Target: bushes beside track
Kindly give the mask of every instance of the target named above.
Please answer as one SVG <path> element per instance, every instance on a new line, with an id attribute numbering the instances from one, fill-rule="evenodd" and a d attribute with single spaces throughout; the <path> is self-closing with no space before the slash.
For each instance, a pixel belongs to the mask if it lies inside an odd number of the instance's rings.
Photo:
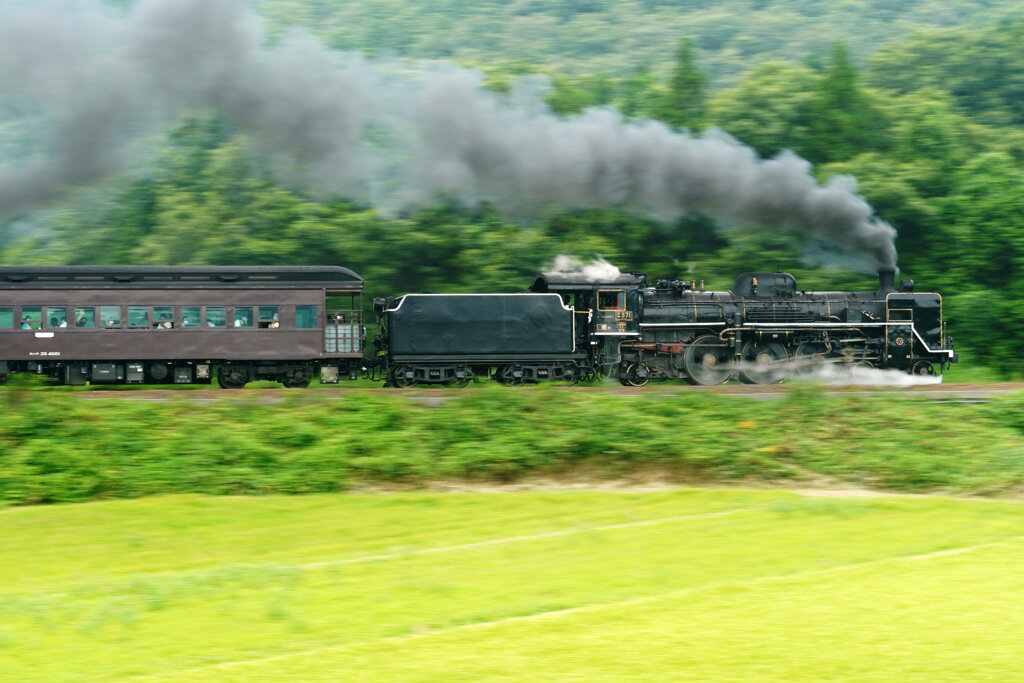
<path id="1" fill-rule="evenodd" d="M 547 387 L 482 387 L 460 392 L 355 390 L 295 392 L 255 390 L 231 399 L 198 401 L 186 391 L 161 401 L 88 398 L 81 393 L 56 392 L 20 385 L 0 388 L 0 501 L 9 504 L 55 503 L 185 492 L 231 495 L 326 492 L 367 485 L 419 486 L 441 481 L 512 482 L 528 476 L 601 479 L 659 479 L 689 483 L 840 484 L 906 491 L 992 494 L 1012 491 L 1024 478 L 1024 395 L 1015 395 L 984 404 L 937 404 L 891 392 L 836 397 L 813 387 L 791 387 L 780 400 L 767 401 L 666 387 L 667 395 L 622 396 L 600 390 L 578 391 Z"/>

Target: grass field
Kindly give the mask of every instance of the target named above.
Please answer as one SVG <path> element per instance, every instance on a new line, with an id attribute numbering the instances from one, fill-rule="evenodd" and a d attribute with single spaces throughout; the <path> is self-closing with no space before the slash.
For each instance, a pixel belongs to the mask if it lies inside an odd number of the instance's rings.
<path id="1" fill-rule="evenodd" d="M 671 680 L 1012 680 L 1024 677 L 1024 575 L 1024 505 L 1012 502 L 900 497 L 812 497 L 785 491 L 669 490 L 469 493 L 334 494 L 260 498 L 177 496 L 0 510 L 0 676 L 4 681 Z"/>
<path id="2" fill-rule="evenodd" d="M 889 392 L 829 393 L 814 385 L 797 385 L 772 402 L 678 388 L 627 397 L 603 390 L 575 391 L 550 387 L 486 387 L 451 393 L 445 401 L 431 391 L 244 392 L 229 400 L 195 401 L 185 392 L 163 401 L 122 400 L 10 387 L 0 390 L 0 505 L 59 503 L 183 493 L 232 495 L 325 493 L 379 486 L 423 487 L 438 482 L 508 483 L 534 476 L 571 482 L 655 478 L 680 484 L 850 485 L 904 492 L 1011 495 L 1024 487 L 1024 394 L 1009 394 L 983 404 L 935 403 L 923 395 Z"/>

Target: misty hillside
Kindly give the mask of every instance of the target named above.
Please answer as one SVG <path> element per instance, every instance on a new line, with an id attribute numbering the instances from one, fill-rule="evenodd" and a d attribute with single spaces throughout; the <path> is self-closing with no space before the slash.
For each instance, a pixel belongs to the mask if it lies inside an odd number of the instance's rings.
<path id="1" fill-rule="evenodd" d="M 702 69 L 716 86 L 733 84 L 737 77 L 765 60 L 799 61 L 826 55 L 834 42 L 845 42 L 861 63 L 880 46 L 917 30 L 953 27 L 975 30 L 1023 12 L 1016 0 L 785 0 L 437 0 L 427 3 L 410 0 L 256 0 L 256 4 L 272 32 L 279 33 L 291 24 L 306 26 L 332 47 L 407 57 L 454 60 L 464 65 L 490 66 L 517 61 L 543 65 L 568 74 L 605 72 L 611 76 L 621 76 L 647 63 L 659 74 L 671 68 L 673 48 L 680 36 L 692 37 Z"/>

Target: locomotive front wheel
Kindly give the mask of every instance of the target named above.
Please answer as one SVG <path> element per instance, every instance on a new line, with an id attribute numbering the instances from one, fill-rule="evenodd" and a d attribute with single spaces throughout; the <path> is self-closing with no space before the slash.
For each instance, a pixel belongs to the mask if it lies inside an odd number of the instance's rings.
<path id="1" fill-rule="evenodd" d="M 781 382 L 786 378 L 789 369 L 787 365 L 789 355 L 785 347 L 777 342 L 748 342 L 743 349 L 742 355 L 743 363 L 740 370 L 740 378 L 744 383 L 753 384 L 772 384 Z"/>
<path id="2" fill-rule="evenodd" d="M 683 367 L 687 375 L 686 382 L 697 385 L 715 385 L 723 383 L 728 380 L 733 371 L 730 365 L 730 348 L 715 335 L 706 335 L 698 338 L 687 347 L 683 355 Z"/>
<path id="3" fill-rule="evenodd" d="M 913 367 L 913 374 L 917 376 L 936 376 L 936 372 L 932 363 L 927 361 L 918 361 Z"/>

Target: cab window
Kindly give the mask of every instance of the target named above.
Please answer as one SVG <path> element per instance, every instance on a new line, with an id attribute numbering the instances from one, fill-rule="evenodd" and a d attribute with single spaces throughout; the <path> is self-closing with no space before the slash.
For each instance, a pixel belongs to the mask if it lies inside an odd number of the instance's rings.
<path id="1" fill-rule="evenodd" d="M 621 290 L 604 290 L 598 292 L 598 310 L 625 310 L 625 293 Z"/>
<path id="2" fill-rule="evenodd" d="M 78 328 L 90 328 L 95 327 L 95 307 L 75 307 L 75 319 L 74 326 Z"/>

